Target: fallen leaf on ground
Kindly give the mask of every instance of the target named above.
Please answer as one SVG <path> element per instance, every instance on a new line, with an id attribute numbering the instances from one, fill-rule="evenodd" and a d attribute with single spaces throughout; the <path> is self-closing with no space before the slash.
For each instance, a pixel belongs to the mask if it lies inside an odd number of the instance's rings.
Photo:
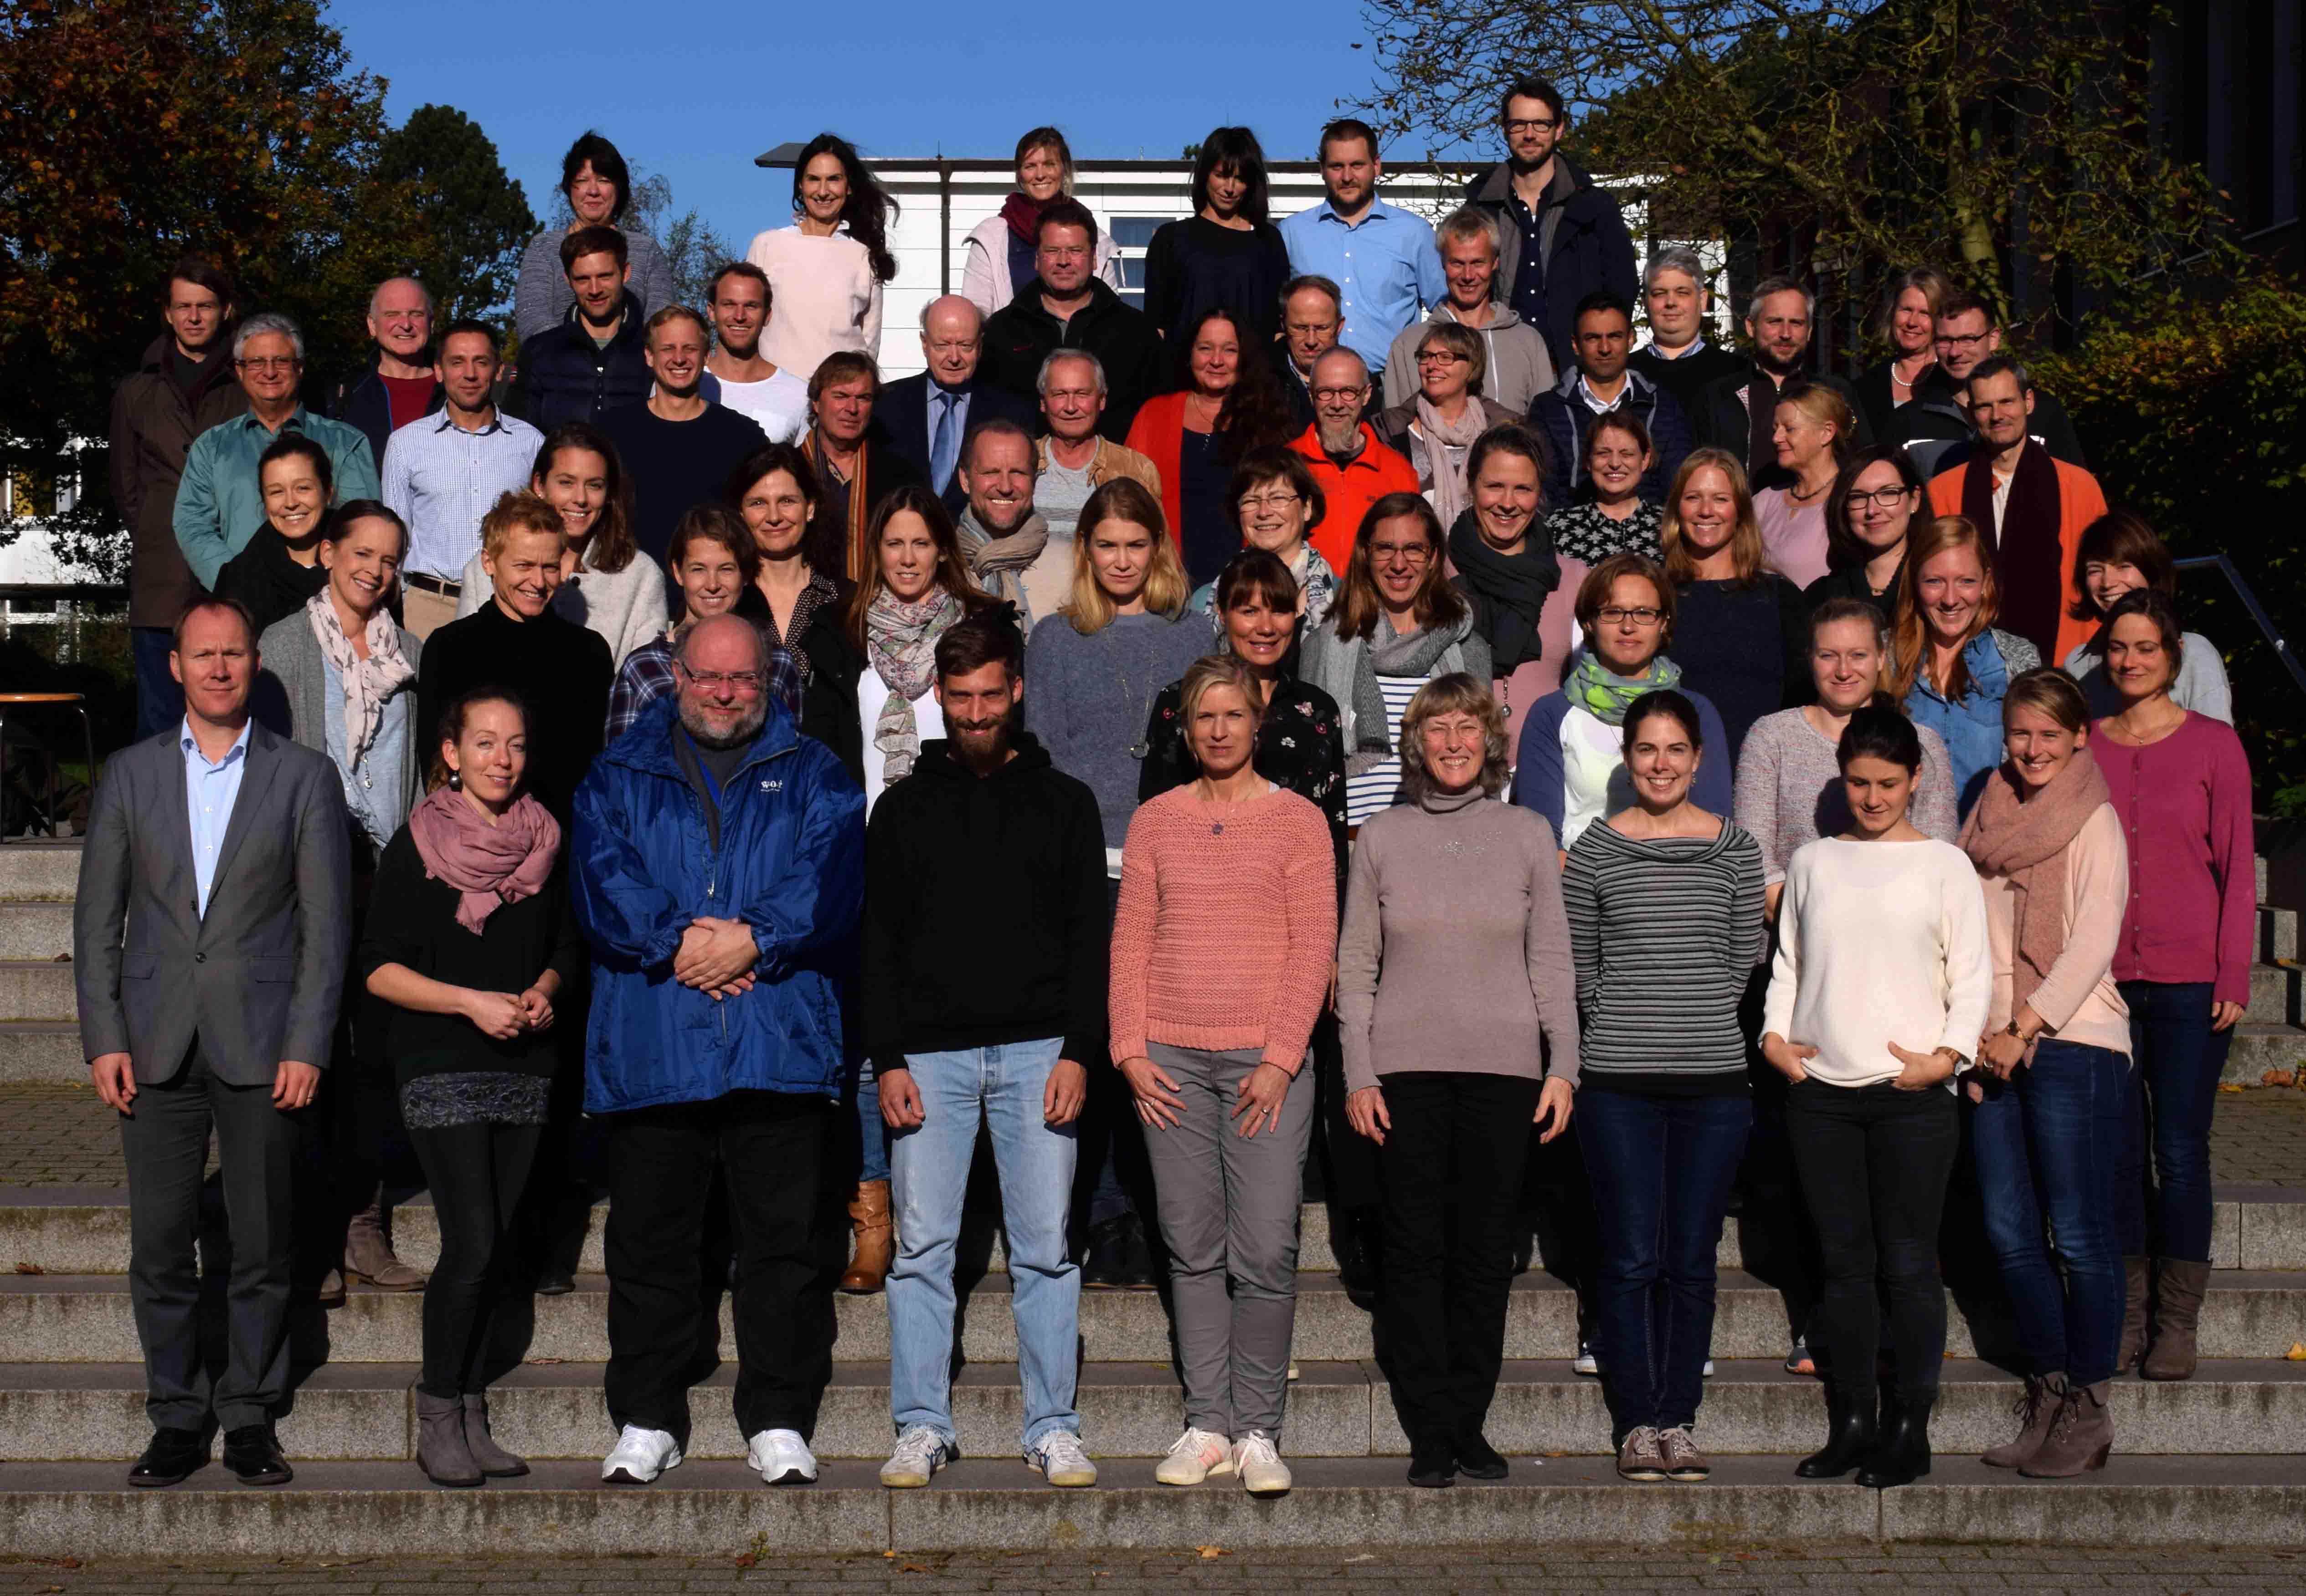
<path id="1" fill-rule="evenodd" d="M 1195 1548 L 1201 1559 L 1212 1559 L 1227 1555 L 1227 1549 L 1214 1545 L 1204 1545 Z"/>
<path id="2" fill-rule="evenodd" d="M 2245 1089 L 2243 1086 L 2238 1083 L 2221 1083 L 2217 1088 L 2218 1092 L 2222 1094 L 2239 1094 Z"/>
<path id="3" fill-rule="evenodd" d="M 2268 1070 L 2261 1075 L 2261 1084 L 2269 1087 L 2291 1087 L 2297 1083 L 2298 1077 L 2296 1071 Z"/>
<path id="4" fill-rule="evenodd" d="M 2294 1342 L 2285 1356 L 2287 1361 L 2306 1361 L 2306 1342 Z"/>
<path id="5" fill-rule="evenodd" d="M 40 1276 L 45 1274 L 45 1268 L 36 1262 L 19 1260 L 13 1265 L 13 1272 L 20 1276 Z"/>

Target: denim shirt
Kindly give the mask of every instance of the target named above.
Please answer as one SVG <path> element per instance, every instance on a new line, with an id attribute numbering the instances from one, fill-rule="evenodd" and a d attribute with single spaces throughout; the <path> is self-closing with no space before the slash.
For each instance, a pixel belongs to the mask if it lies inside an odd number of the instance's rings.
<path id="1" fill-rule="evenodd" d="M 413 680 L 384 703 L 377 733 L 355 766 L 346 758 L 346 737 L 343 712 L 345 691 L 341 672 L 332 661 L 325 662 L 325 750 L 339 772 L 347 808 L 354 822 L 380 851 L 406 822 L 405 790 L 397 773 L 406 768 L 404 759 L 417 695 Z"/>
<path id="2" fill-rule="evenodd" d="M 1969 684 L 1960 699 L 1949 701 L 1919 672 L 1902 706 L 1917 726 L 1936 731 L 1947 747 L 1960 814 L 1965 817 L 2003 757 L 2003 707 L 2010 676 L 1992 630 L 1982 632 L 1963 649 L 1962 662 Z"/>

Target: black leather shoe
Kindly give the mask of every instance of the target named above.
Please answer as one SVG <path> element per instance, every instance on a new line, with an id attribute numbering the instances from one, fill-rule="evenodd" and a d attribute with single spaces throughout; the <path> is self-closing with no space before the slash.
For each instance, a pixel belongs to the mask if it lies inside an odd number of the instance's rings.
<path id="1" fill-rule="evenodd" d="M 1468 1478 L 1483 1481 L 1496 1481 L 1507 1478 L 1509 1471 L 1508 1462 L 1493 1448 L 1479 1432 L 1475 1431 L 1468 1437 L 1459 1438 L 1455 1447 L 1455 1461 L 1457 1472 Z"/>
<path id="2" fill-rule="evenodd" d="M 573 1293 L 575 1287 L 573 1276 L 569 1271 L 556 1265 L 546 1265 L 539 1270 L 534 1288 L 534 1295 L 555 1296 Z M 733 1259 L 730 1267 L 730 1285 L 733 1290 L 735 1267 Z"/>
<path id="3" fill-rule="evenodd" d="M 1153 1291 L 1159 1289 L 1159 1275 L 1142 1221 L 1132 1216 L 1124 1223 L 1126 1238 L 1123 1251 L 1123 1264 L 1120 1283 L 1125 1290 Z"/>
<path id="4" fill-rule="evenodd" d="M 164 1487 L 176 1484 L 209 1462 L 209 1447 L 205 1431 L 199 1429 L 163 1428 L 156 1430 L 153 1438 L 128 1472 L 129 1484 L 139 1487 Z"/>
<path id="5" fill-rule="evenodd" d="M 1877 1440 L 1874 1395 L 1869 1393 L 1855 1400 L 1845 1400 L 1830 1389 L 1828 1395 L 1829 1436 L 1823 1447 L 1797 1464 L 1797 1476 L 1806 1479 L 1839 1479 L 1860 1465 L 1875 1450 Z"/>
<path id="6" fill-rule="evenodd" d="M 1457 1469 L 1453 1447 L 1448 1442 L 1413 1442 L 1407 1474 L 1408 1482 L 1414 1487 L 1431 1489 L 1450 1487 Z"/>
<path id="7" fill-rule="evenodd" d="M 1091 1227 L 1087 1252 L 1080 1270 L 1081 1286 L 1089 1289 L 1118 1289 L 1123 1287 L 1127 1272 L 1128 1222 L 1124 1217 L 1100 1222 Z"/>
<path id="8" fill-rule="evenodd" d="M 1935 1394 L 1934 1390 L 1916 1400 L 1895 1399 L 1885 1413 L 1877 1444 L 1858 1468 L 1857 1484 L 1870 1489 L 1886 1489 L 1907 1484 L 1929 1473 L 1932 1460 L 1926 1423 Z"/>
<path id="9" fill-rule="evenodd" d="M 222 1461 L 243 1484 L 258 1486 L 285 1483 L 293 1479 L 293 1472 L 279 1447 L 270 1425 L 258 1424 L 235 1428 L 226 1432 Z"/>

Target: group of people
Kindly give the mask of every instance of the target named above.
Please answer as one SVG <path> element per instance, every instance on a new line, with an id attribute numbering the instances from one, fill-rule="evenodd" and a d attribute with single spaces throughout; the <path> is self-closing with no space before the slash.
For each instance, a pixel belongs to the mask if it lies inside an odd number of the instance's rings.
<path id="1" fill-rule="evenodd" d="M 239 1479 L 278 1482 L 291 1305 L 357 1284 L 425 1292 L 417 1462 L 444 1486 L 525 1472 L 489 1427 L 505 1294 L 570 1290 L 585 1210 L 607 1192 L 609 1481 L 643 1485 L 681 1462 L 723 1281 L 734 1291 L 737 1421 L 764 1481 L 808 1482 L 840 1291 L 887 1296 L 893 1488 L 925 1486 L 951 1458 L 956 1251 L 980 1122 L 995 1161 L 1023 1400 L 1022 1458 L 1055 1487 L 1096 1482 L 1075 1405 L 1082 1288 L 1167 1286 L 1184 1407 L 1158 1479 L 1283 1493 L 1300 1208 L 1318 1183 L 1348 1285 L 1371 1295 L 1416 1485 L 1507 1473 L 1487 1438 L 1529 1170 L 1572 1148 L 1583 1173 L 1567 1219 L 1583 1371 L 1601 1378 L 1626 1477 L 1698 1481 L 1717 1240 L 1738 1190 L 1791 1220 L 1789 1370 L 1824 1378 L 1830 1433 L 1800 1472 L 1889 1486 L 1923 1474 L 1946 1323 L 1936 1236 L 1960 1148 L 1970 1146 L 2028 1381 L 2019 1434 L 1986 1459 L 2054 1477 L 2105 1463 L 2112 1376 L 2188 1377 L 2208 1263 L 2208 1124 L 2228 1039 L 2248 998 L 2254 887 L 2249 776 L 2216 646 L 2180 627 L 2174 565 L 2152 527 L 2104 499 L 1985 305 L 1926 269 L 1889 286 L 1880 364 L 1854 382 L 1808 371 L 1815 297 L 1789 277 L 1755 286 L 1741 356 L 1708 343 L 1703 264 L 1666 248 L 1641 271 L 1614 201 L 1567 158 L 1561 96 L 1532 78 L 1501 98 L 1507 155 L 1438 228 L 1379 200 L 1376 135 L 1348 119 L 1322 132 L 1323 202 L 1276 225 L 1256 136 L 1224 127 L 1200 146 L 1191 216 L 1155 235 L 1138 311 L 1054 128 L 1019 141 L 1016 193 L 969 241 L 962 290 L 927 307 L 921 375 L 883 386 L 876 361 L 890 200 L 843 140 L 813 140 L 795 164 L 793 216 L 679 306 L 613 145 L 588 132 L 563 167 L 571 218 L 523 258 L 517 376 L 485 323 L 434 327 L 423 286 L 394 278 L 371 296 L 374 365 L 305 409 L 301 332 L 192 260 L 170 277 L 160 336 L 115 403 L 115 485 L 135 540 L 131 604 L 143 733 L 98 784 L 75 917 L 82 1036 L 99 1094 L 122 1114 L 153 1439 L 130 1481 L 169 1485 L 206 1462 L 212 1420 Z M 212 1380 L 199 1352 L 193 1199 L 213 1124 L 234 1241 L 226 1360 Z M 442 1247 L 430 1278 L 394 1255 L 380 1165 L 403 1135 L 433 1196 Z"/>

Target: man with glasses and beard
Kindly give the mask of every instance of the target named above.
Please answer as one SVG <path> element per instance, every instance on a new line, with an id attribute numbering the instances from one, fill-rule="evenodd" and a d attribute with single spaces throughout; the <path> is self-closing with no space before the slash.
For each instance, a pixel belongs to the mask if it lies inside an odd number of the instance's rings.
<path id="1" fill-rule="evenodd" d="M 607 1125 L 610 1196 L 607 1408 L 620 1435 L 602 1466 L 604 1481 L 645 1485 L 683 1460 L 699 1347 L 713 1344 L 715 1321 L 701 1262 L 716 1168 L 725 1186 L 737 1261 L 735 1413 L 751 1465 L 769 1485 L 814 1482 L 819 1469 L 809 1445 L 832 1363 L 833 1284 L 818 1242 L 844 1054 L 838 983 L 858 923 L 863 889 L 863 795 L 824 746 L 804 737 L 769 687 L 768 645 L 754 624 L 730 614 L 702 620 L 680 640 L 676 697 L 659 701 L 598 758 L 576 794 L 570 857 L 571 898 L 592 951 L 593 991 L 585 1055 L 585 1109 Z"/>

